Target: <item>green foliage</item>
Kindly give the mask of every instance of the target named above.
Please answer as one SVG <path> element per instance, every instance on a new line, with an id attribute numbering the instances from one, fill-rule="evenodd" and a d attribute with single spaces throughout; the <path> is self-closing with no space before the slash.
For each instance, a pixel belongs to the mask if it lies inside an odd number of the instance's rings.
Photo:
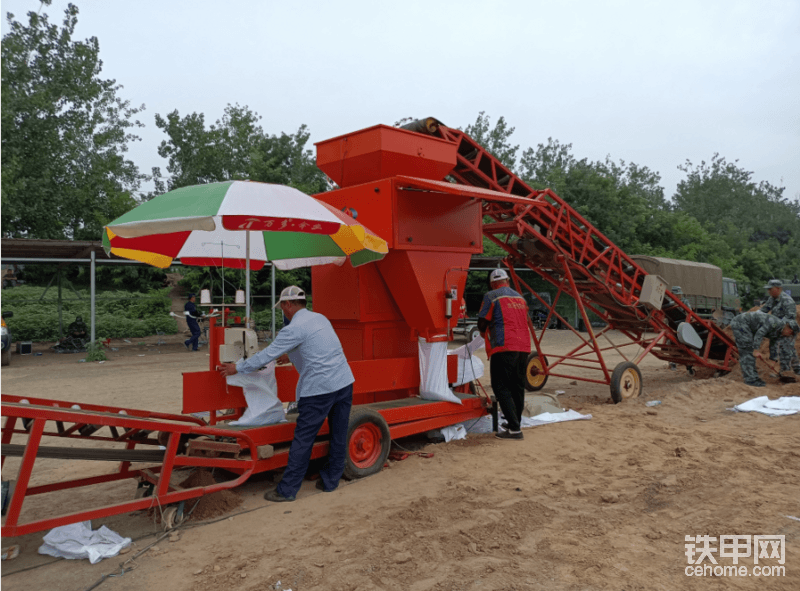
<path id="1" fill-rule="evenodd" d="M 101 341 L 97 339 L 97 341 L 87 344 L 87 354 L 85 358 L 86 362 L 101 361 L 105 361 L 107 358 L 105 354 L 103 345 Z"/>
<path id="2" fill-rule="evenodd" d="M 99 43 L 95 36 L 83 41 L 73 41 L 78 9 L 71 3 L 66 10 L 61 27 L 49 23 L 48 16 L 29 12 L 27 25 L 8 14 L 9 31 L 2 41 L 2 235 L 15 237 L 96 239 L 104 225 L 136 205 L 133 195 L 143 179 L 134 163 L 124 157 L 129 142 L 139 140 L 129 129 L 143 126 L 132 118 L 145 107 L 134 108 L 116 95 L 121 88 L 114 80 L 100 79 Z"/>
<path id="3" fill-rule="evenodd" d="M 177 334 L 177 323 L 169 314 L 171 304 L 167 288 L 149 293 L 134 293 L 123 291 L 98 292 L 96 303 L 96 338 L 140 338 L 161 332 L 165 334 Z M 42 287 L 24 286 L 3 290 L 3 309 L 14 311 L 14 316 L 6 321 L 15 340 L 54 341 L 59 338 L 59 324 L 55 289 L 51 287 L 43 302 L 38 301 L 44 292 Z M 82 299 L 76 301 L 73 290 L 63 290 L 62 321 L 65 329 L 76 316 L 81 316 L 88 325 L 90 313 L 89 294 L 87 290 L 77 290 Z"/>
<path id="4" fill-rule="evenodd" d="M 95 278 L 97 289 L 124 290 L 135 292 L 144 292 L 162 288 L 166 279 L 166 274 L 164 270 L 147 266 L 131 265 L 97 265 Z M 29 285 L 36 286 L 47 286 L 51 281 L 54 288 L 57 284 L 54 278 L 60 266 L 53 264 L 28 264 L 17 275 Z M 66 282 L 76 287 L 88 288 L 91 280 L 90 273 L 90 266 L 86 264 L 76 264 L 61 268 L 62 282 L 66 289 Z"/>
<path id="5" fill-rule="evenodd" d="M 326 177 L 316 166 L 312 151 L 306 148 L 310 134 L 304 124 L 294 134 L 268 135 L 257 122 L 262 118 L 248 107 L 228 104 L 222 118 L 207 128 L 203 114 L 193 113 L 182 118 L 176 109 L 164 117 L 156 113 L 156 124 L 169 138 L 162 141 L 158 150 L 159 155 L 168 160 L 167 171 L 172 175 L 165 180 L 158 169 L 153 169 L 157 194 L 185 186 L 229 180 L 248 180 L 289 185 L 309 194 L 322 192 L 328 189 Z"/>
<path id="6" fill-rule="evenodd" d="M 267 308 L 253 312 L 253 321 L 257 330 L 270 330 L 271 328 L 272 315 L 273 311 L 271 308 L 267 307 Z M 275 314 L 276 326 L 276 331 L 283 327 L 283 316 L 280 310 L 278 309 Z"/>
<path id="7" fill-rule="evenodd" d="M 695 165 L 688 161 L 678 168 L 686 174 L 686 178 L 679 183 L 675 197 L 675 210 L 696 220 L 713 236 L 718 245 L 713 254 L 705 254 L 707 260 L 718 265 L 735 277 L 743 279 L 745 286 L 751 288 L 751 298 L 761 293 L 764 280 L 775 277 L 790 276 L 800 271 L 800 203 L 783 197 L 783 189 L 767 182 L 755 183 L 752 179 L 753 173 L 740 168 L 735 161 L 729 162 L 718 154 L 714 154 L 710 162 Z M 715 255 L 719 256 L 720 263 L 713 261 Z"/>
<path id="8" fill-rule="evenodd" d="M 222 281 L 223 275 L 225 283 L 226 303 L 232 303 L 235 291 L 239 289 L 245 289 L 246 281 L 245 271 L 236 269 L 225 269 L 223 274 L 221 269 L 206 267 L 181 268 L 183 277 L 179 284 L 186 288 L 187 293 L 199 293 L 201 289 L 210 289 L 215 298 L 222 295 Z M 311 290 L 311 274 L 309 268 L 300 268 L 288 271 L 276 270 L 276 278 L 275 285 L 276 295 L 279 295 L 281 290 L 291 285 L 297 285 L 310 294 Z M 270 266 L 265 266 L 260 270 L 250 272 L 251 286 L 251 295 L 267 296 L 271 294 L 271 270 Z"/>
<path id="9" fill-rule="evenodd" d="M 504 164 L 508 169 L 514 171 L 516 164 L 516 155 L 519 149 L 519 145 L 513 146 L 509 143 L 509 139 L 516 129 L 509 126 L 502 115 L 492 129 L 490 123 L 490 118 L 482 110 L 473 124 L 467 126 L 464 131 Z"/>

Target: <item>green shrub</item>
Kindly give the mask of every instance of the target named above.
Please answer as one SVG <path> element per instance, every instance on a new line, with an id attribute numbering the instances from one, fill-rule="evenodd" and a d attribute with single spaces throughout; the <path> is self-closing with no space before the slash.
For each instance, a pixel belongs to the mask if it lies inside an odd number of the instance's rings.
<path id="1" fill-rule="evenodd" d="M 88 344 L 87 349 L 87 354 L 85 358 L 86 362 L 97 361 L 103 361 L 107 359 L 102 344 L 99 340 Z"/>
<path id="2" fill-rule="evenodd" d="M 96 323 L 95 330 L 97 338 L 141 338 L 159 333 L 174 334 L 178 331 L 176 320 L 169 316 L 171 301 L 168 296 L 169 289 L 162 289 L 144 293 L 132 293 L 119 290 L 96 292 Z M 14 340 L 45 341 L 58 341 L 59 331 L 56 289 L 51 287 L 43 301 L 37 301 L 45 291 L 44 287 L 21 286 L 2 290 L 3 310 L 14 311 L 14 316 L 6 320 Z M 77 299 L 74 291 L 62 288 L 62 319 L 64 331 L 74 321 L 76 316 L 81 316 L 88 327 L 90 321 L 90 296 L 88 290 L 77 290 L 82 299 Z"/>

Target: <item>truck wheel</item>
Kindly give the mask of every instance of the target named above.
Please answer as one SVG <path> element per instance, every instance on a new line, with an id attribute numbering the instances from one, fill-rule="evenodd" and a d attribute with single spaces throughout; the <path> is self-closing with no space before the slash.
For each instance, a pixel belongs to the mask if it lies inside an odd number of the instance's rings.
<path id="1" fill-rule="evenodd" d="M 545 386 L 548 377 L 544 370 L 544 366 L 548 364 L 546 357 L 542 356 L 540 359 L 538 352 L 533 351 L 529 356 L 526 363 L 525 388 L 528 391 L 539 391 Z"/>
<path id="2" fill-rule="evenodd" d="M 377 411 L 367 408 L 355 408 L 350 415 L 347 436 L 347 454 L 343 476 L 347 479 L 351 480 L 368 476 L 378 472 L 382 469 L 390 451 L 391 439 L 389 428 L 385 420 Z"/>
<path id="3" fill-rule="evenodd" d="M 11 345 L 9 344 L 5 351 L 2 352 L 1 363 L 2 366 L 6 366 L 10 365 L 11 353 Z"/>
<path id="4" fill-rule="evenodd" d="M 639 368 L 633 362 L 622 362 L 615 367 L 611 377 L 611 395 L 614 402 L 619 403 L 624 400 L 634 398 L 640 396 L 642 392 L 642 378 Z"/>
<path id="5" fill-rule="evenodd" d="M 480 333 L 479 328 L 475 327 L 469 331 L 468 336 L 468 342 L 472 342 Z"/>

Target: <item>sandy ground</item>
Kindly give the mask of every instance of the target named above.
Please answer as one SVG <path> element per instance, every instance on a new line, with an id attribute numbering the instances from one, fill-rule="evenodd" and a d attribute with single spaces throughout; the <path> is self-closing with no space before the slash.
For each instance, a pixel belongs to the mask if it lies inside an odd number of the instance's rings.
<path id="1" fill-rule="evenodd" d="M 543 392 L 564 391 L 559 400 L 593 419 L 527 429 L 523 441 L 499 441 L 491 435 L 471 435 L 461 442 L 430 444 L 420 437 L 399 442 L 402 446 L 434 453 L 433 458 L 409 457 L 366 479 L 345 483 L 332 493 L 321 493 L 306 481 L 295 503 L 270 504 L 261 495 L 280 474 L 259 475 L 237 490 L 242 505 L 220 518 L 205 522 L 189 521 L 171 541 L 156 537 L 163 531 L 150 513 L 142 512 L 96 521 L 136 540 L 132 552 L 91 565 L 86 561 L 55 561 L 36 552 L 44 532 L 2 541 L 21 545 L 20 557 L 2 564 L 2 587 L 7 590 L 86 590 L 107 574 L 119 574 L 121 562 L 134 569 L 102 581 L 100 590 L 172 589 L 177 590 L 366 590 L 703 589 L 800 589 L 800 522 L 786 516 L 800 517 L 800 415 L 773 418 L 753 413 L 732 413 L 728 408 L 756 396 L 800 395 L 800 384 L 754 388 L 743 386 L 735 372 L 726 378 L 699 380 L 650 357 L 643 362 L 644 395 L 619 405 L 611 405 L 607 386 L 551 378 Z M 116 342 L 107 363 L 78 363 L 79 355 L 56 355 L 38 345 L 41 356 L 13 356 L 11 366 L 2 370 L 2 393 L 180 412 L 181 372 L 207 368 L 206 352 L 188 353 L 177 335 L 159 346 L 155 337 L 131 343 Z M 686 535 L 785 535 L 785 576 L 686 576 Z M 27 500 L 22 516 L 57 513 L 100 505 L 107 499 L 132 498 L 136 483 L 126 482 L 64 494 L 52 493 Z M 113 470 L 114 466 L 100 463 L 39 460 L 34 471 L 34 483 Z M 567 351 L 576 342 L 573 334 L 559 330 L 545 343 L 551 352 Z M 16 478 L 18 462 L 10 457 L 3 471 L 3 479 Z M 779 565 L 776 558 L 760 558 L 758 565 Z M 752 575 L 754 559 L 738 559 Z M 732 558 L 717 558 L 721 565 L 732 566 Z M 661 400 L 659 407 L 645 407 L 648 400 Z"/>

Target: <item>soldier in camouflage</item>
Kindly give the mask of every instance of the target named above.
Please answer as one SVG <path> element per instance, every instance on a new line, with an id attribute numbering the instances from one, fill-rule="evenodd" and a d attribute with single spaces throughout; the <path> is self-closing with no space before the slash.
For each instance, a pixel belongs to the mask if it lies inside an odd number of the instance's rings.
<path id="1" fill-rule="evenodd" d="M 771 279 L 765 288 L 769 290 L 770 297 L 767 301 L 760 309 L 761 312 L 770 313 L 777 318 L 789 320 L 796 320 L 796 305 L 790 294 L 783 290 L 781 281 L 777 279 Z M 792 337 L 779 339 L 777 343 L 771 344 L 770 351 L 770 359 L 777 360 L 778 356 L 778 349 L 781 349 L 781 355 L 789 355 L 791 367 L 796 374 L 800 375 L 800 363 L 795 346 L 795 339 L 793 335 Z"/>
<path id="2" fill-rule="evenodd" d="M 781 319 L 758 311 L 738 314 L 731 322 L 731 326 L 739 353 L 739 360 L 745 384 L 760 387 L 767 385 L 760 379 L 756 366 L 755 358 L 762 358 L 760 347 L 764 338 L 769 339 L 771 345 L 779 339 L 794 336 L 800 329 L 796 321 Z M 788 370 L 790 363 L 790 358 L 781 348 L 781 370 Z"/>

